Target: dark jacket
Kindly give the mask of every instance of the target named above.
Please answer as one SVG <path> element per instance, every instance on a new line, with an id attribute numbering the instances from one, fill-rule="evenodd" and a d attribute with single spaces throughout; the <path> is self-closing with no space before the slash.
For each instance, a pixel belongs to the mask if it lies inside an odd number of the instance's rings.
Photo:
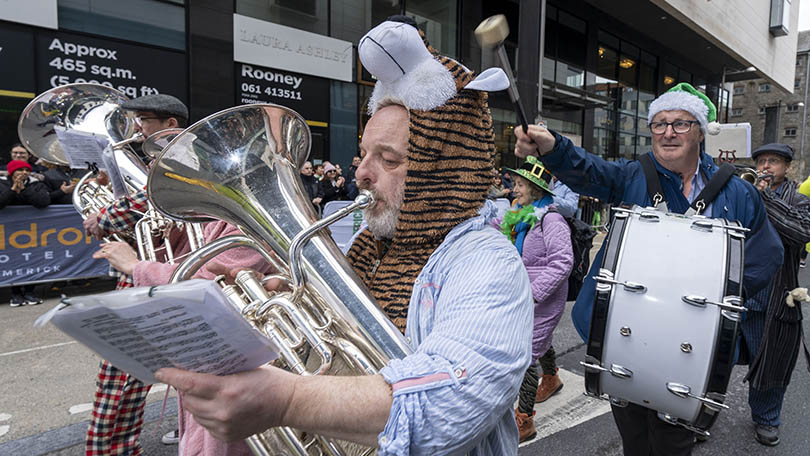
<path id="1" fill-rule="evenodd" d="M 749 299 L 745 306 L 754 311 L 765 312 L 765 325 L 760 344 L 756 353 L 744 353 L 750 360 L 750 365 L 746 379 L 750 381 L 752 388 L 763 391 L 787 386 L 796 363 L 802 338 L 802 318 L 801 303 L 791 307 L 786 304 L 786 294 L 799 286 L 798 279 L 799 260 L 806 243 L 810 241 L 810 199 L 797 192 L 797 183 L 787 180 L 776 192 L 766 188 L 761 194 L 770 220 L 780 237 L 785 250 L 785 260 L 775 277 L 767 293 L 761 293 L 756 298 L 765 295 L 766 299 Z M 810 356 L 805 348 L 808 365 L 810 365 Z"/>
<path id="2" fill-rule="evenodd" d="M 303 183 L 310 201 L 317 197 L 321 196 L 320 193 L 320 184 L 318 180 L 313 176 L 307 176 L 303 174 L 300 174 L 301 181 Z"/>
<path id="3" fill-rule="evenodd" d="M 345 180 L 346 181 L 347 199 L 354 200 L 358 196 L 359 190 L 357 186 L 356 177 L 356 173 L 357 167 L 352 165 L 348 169 Z"/>
<path id="4" fill-rule="evenodd" d="M 609 162 L 574 145 L 566 138 L 554 132 L 556 139 L 554 150 L 541 158 L 546 167 L 561 181 L 577 193 L 597 198 L 614 206 L 622 204 L 652 206 L 647 190 L 646 181 L 640 162 L 623 159 Z M 751 296 L 768 285 L 783 262 L 784 250 L 775 229 L 767 219 L 764 205 L 758 191 L 750 184 L 735 176 L 728 182 L 711 205 L 711 217 L 737 221 L 750 230 L 746 236 L 744 257 L 745 261 L 743 287 L 746 296 Z M 575 326 L 583 340 L 587 340 L 595 290 L 595 282 L 592 277 L 597 274 L 602 261 L 605 244 L 595 257 L 574 307 L 572 314 Z M 655 162 L 669 210 L 674 213 L 685 213 L 690 206 L 681 189 L 682 177 Z M 701 153 L 699 170 L 708 181 L 718 169 L 708 154 Z"/>
<path id="5" fill-rule="evenodd" d="M 69 184 L 73 176 L 73 174 L 70 169 L 58 168 L 53 168 L 47 170 L 44 174 L 44 182 L 48 188 L 51 204 L 72 204 L 72 193 L 64 193 L 61 189 L 62 184 L 65 183 Z"/>
<path id="6" fill-rule="evenodd" d="M 45 183 L 30 176 L 23 190 L 19 194 L 11 189 L 12 185 L 11 178 L 6 176 L 0 178 L 0 209 L 10 205 L 30 205 L 39 208 L 46 208 L 50 203 L 50 198 L 48 188 Z"/>
<path id="7" fill-rule="evenodd" d="M 320 183 L 320 193 L 322 197 L 321 207 L 323 208 L 327 202 L 338 200 L 343 200 L 347 199 L 347 193 L 345 181 L 343 186 L 339 187 L 333 184 L 328 178 L 324 178 Z"/>

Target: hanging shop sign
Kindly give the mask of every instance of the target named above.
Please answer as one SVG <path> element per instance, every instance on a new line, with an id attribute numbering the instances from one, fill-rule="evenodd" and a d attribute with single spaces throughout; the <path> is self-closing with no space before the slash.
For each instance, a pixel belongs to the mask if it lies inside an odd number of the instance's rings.
<path id="1" fill-rule="evenodd" d="M 352 73 L 353 47 L 351 42 L 337 39 L 236 14 L 234 14 L 234 61 L 277 68 L 300 73 L 348 82 L 352 82 Z"/>
<path id="2" fill-rule="evenodd" d="M 169 51 L 64 33 L 37 33 L 36 41 L 37 55 L 38 92 L 65 84 L 88 82 L 106 85 L 121 91 L 131 98 L 157 93 L 164 93 L 172 95 L 185 102 L 186 94 L 185 57 L 183 53 Z"/>
<path id="3" fill-rule="evenodd" d="M 264 103 L 274 103 L 293 109 L 308 121 L 323 122 L 329 122 L 330 81 L 326 79 L 249 64 L 237 63 L 236 67 L 237 97 L 237 104 Z"/>

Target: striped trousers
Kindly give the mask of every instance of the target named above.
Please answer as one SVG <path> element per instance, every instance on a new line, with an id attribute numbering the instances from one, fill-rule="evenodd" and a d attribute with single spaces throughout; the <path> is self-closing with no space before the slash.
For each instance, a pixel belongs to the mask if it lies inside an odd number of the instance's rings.
<path id="1" fill-rule="evenodd" d="M 773 388 L 766 391 L 757 390 L 749 386 L 748 402 L 751 409 L 752 419 L 755 423 L 773 426 L 781 425 L 780 415 L 786 388 Z M 748 311 L 741 325 L 742 334 L 752 359 L 758 353 L 766 325 L 766 312 Z"/>

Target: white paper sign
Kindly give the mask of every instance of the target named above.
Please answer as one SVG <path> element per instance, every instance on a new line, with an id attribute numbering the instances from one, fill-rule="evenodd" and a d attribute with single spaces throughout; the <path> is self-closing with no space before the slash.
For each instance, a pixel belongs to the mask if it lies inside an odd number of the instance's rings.
<path id="1" fill-rule="evenodd" d="M 109 140 L 105 137 L 73 129 L 67 129 L 57 124 L 54 128 L 60 146 L 64 152 L 71 168 L 76 169 L 87 169 L 95 166 L 102 170 L 106 170 L 103 153 L 104 149 L 109 145 Z"/>
<path id="2" fill-rule="evenodd" d="M 128 191 L 122 175 L 121 174 L 116 159 L 115 154 L 109 144 L 103 149 L 103 158 L 104 166 L 109 177 L 110 183 L 112 184 L 114 197 L 118 199 L 128 195 Z"/>
<path id="3" fill-rule="evenodd" d="M 172 367 L 218 375 L 225 375 L 256 368 L 277 358 L 278 351 L 271 341 L 250 325 L 227 300 L 218 284 L 212 281 L 197 279 L 166 286 L 133 288 L 95 295 L 68 298 L 69 305 L 62 304 L 40 317 L 34 326 L 40 327 L 50 321 L 61 330 L 98 354 L 113 365 L 147 384 L 155 383 L 154 372 L 163 367 Z"/>
<path id="4" fill-rule="evenodd" d="M 234 61 L 286 70 L 348 82 L 352 82 L 352 65 L 354 53 L 352 43 L 318 34 L 240 15 L 234 13 Z"/>
<path id="5" fill-rule="evenodd" d="M 735 123 L 731 124 L 720 124 L 720 133 L 717 135 L 705 135 L 705 140 L 706 152 L 714 158 L 720 157 L 721 159 L 732 162 L 737 159 L 746 158 L 751 158 L 751 127 L 749 123 Z"/>
<path id="6" fill-rule="evenodd" d="M 58 29 L 58 17 L 57 0 L 0 0 L 0 19 L 15 22 L 53 29 Z"/>

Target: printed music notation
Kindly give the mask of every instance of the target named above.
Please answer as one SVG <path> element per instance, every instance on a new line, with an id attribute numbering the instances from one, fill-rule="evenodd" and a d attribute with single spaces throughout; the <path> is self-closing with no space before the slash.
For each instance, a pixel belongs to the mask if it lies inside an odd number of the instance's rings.
<path id="1" fill-rule="evenodd" d="M 134 288 L 90 296 L 72 297 L 39 318 L 35 326 L 40 327 L 49 322 L 120 369 L 148 384 L 155 383 L 154 372 L 162 367 L 176 367 L 197 372 L 225 375 L 255 368 L 275 359 L 278 355 L 273 343 L 250 325 L 228 302 L 217 283 L 198 279 L 166 286 Z"/>

